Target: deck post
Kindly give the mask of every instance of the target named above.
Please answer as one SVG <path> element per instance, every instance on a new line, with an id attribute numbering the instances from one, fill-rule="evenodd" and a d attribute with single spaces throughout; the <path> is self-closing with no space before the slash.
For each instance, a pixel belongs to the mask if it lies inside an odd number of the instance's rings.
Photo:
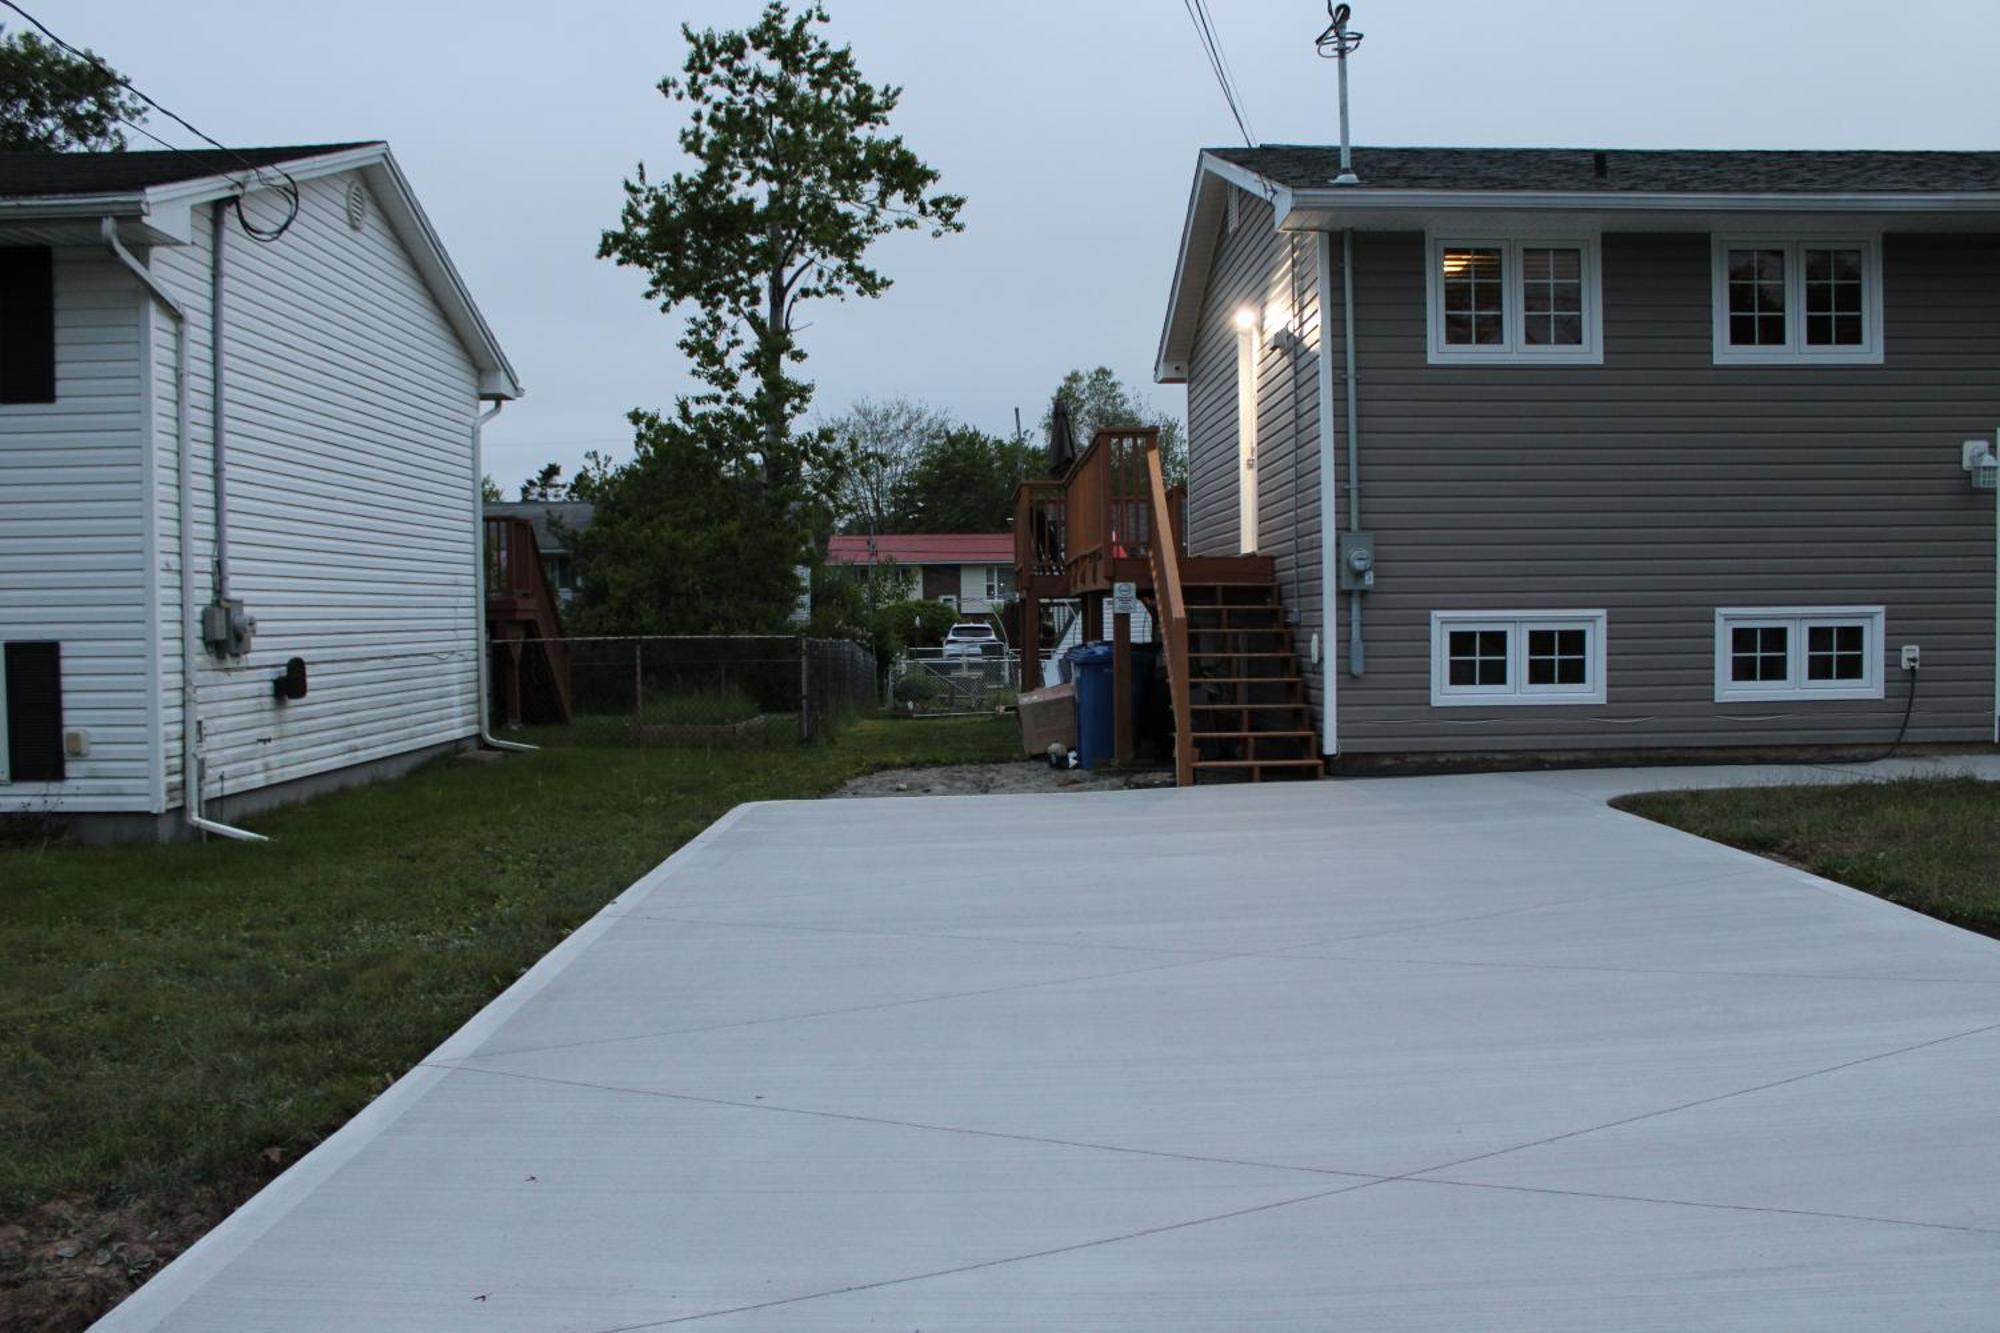
<path id="1" fill-rule="evenodd" d="M 1017 670 L 1019 691 L 1023 693 L 1040 688 L 1043 682 L 1040 673 L 1040 601 L 1031 586 L 1021 591 L 1019 604 L 1021 609 Z"/>
<path id="2" fill-rule="evenodd" d="M 1113 616 L 1113 678 L 1114 760 L 1120 766 L 1131 764 L 1134 752 L 1134 715 L 1131 684 L 1131 618 L 1129 614 L 1116 611 Z"/>

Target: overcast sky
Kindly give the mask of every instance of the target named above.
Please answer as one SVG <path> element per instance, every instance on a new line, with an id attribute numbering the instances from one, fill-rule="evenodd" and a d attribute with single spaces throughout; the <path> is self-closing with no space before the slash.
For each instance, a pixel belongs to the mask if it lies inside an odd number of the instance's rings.
<path id="1" fill-rule="evenodd" d="M 662 176 L 677 162 L 678 111 L 654 89 L 683 59 L 679 24 L 745 26 L 759 0 L 690 3 L 356 0 L 314 5 L 226 0 L 29 0 L 28 7 L 66 39 L 93 47 L 153 96 L 223 142 L 253 145 L 387 138 L 528 390 L 487 432 L 487 469 L 508 489 L 550 458 L 571 470 L 587 448 L 629 454 L 628 409 L 666 406 L 687 383 L 675 345 L 678 324 L 644 301 L 640 275 L 594 258 L 599 232 L 616 222 L 623 180 L 641 159 Z M 852 43 L 865 76 L 906 89 L 895 126 L 968 202 L 963 236 L 894 236 L 876 254 L 896 283 L 882 299 L 814 309 L 805 339 L 819 413 L 836 413 L 859 397 L 918 397 L 994 433 L 1011 429 L 1016 406 L 1031 425 L 1066 368 L 1104 363 L 1178 413 L 1183 391 L 1149 386 L 1153 358 L 1197 149 L 1239 140 L 1180 0 L 829 0 L 835 38 Z M 1357 143 L 1585 147 L 1995 148 L 1992 54 L 2000 48 L 2000 6 L 1989 0 L 1741 0 L 1722 6 L 1595 0 L 1360 0 L 1352 24 L 1367 35 L 1352 72 Z M 1211 0 L 1252 128 L 1262 142 L 1327 142 L 1336 138 L 1333 68 L 1311 49 L 1326 13 L 1314 0 Z"/>

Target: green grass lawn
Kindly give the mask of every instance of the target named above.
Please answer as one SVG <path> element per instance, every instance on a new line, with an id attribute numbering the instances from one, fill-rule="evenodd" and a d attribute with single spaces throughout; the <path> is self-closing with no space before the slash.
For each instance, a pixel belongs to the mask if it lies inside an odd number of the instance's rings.
<path id="1" fill-rule="evenodd" d="M 1949 778 L 1828 786 L 1746 788 L 1639 795 L 1613 802 L 1619 808 L 1742 849 L 1774 857 L 1972 931 L 2000 936 L 2000 786 L 1971 779 Z"/>
<path id="2" fill-rule="evenodd" d="M 400 780 L 344 792 L 247 821 L 269 844 L 215 842 L 158 848 L 26 848 L 0 851 L 0 1222 L 56 1198 L 143 1202 L 230 1179 L 267 1151 L 284 1161 L 359 1109 L 614 895 L 738 802 L 821 795 L 875 768 L 1018 757 L 1012 718 L 933 721 L 856 720 L 826 744 L 703 751 L 574 745 L 559 731 L 537 734 L 550 748 L 489 763 L 441 762 Z"/>

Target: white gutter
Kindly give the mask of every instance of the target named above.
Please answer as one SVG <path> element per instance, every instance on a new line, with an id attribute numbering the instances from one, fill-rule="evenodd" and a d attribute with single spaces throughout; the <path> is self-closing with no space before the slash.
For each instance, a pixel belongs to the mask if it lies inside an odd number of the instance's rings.
<path id="1" fill-rule="evenodd" d="M 484 424 L 499 414 L 507 400 L 498 399 L 491 409 L 475 418 L 471 435 L 473 513 L 475 521 L 474 580 L 478 738 L 482 744 L 501 750 L 532 752 L 541 747 L 498 739 L 490 733 L 489 645 L 486 632 L 486 558 L 481 437 Z"/>
<path id="2" fill-rule="evenodd" d="M 183 806 L 186 824 L 196 829 L 237 840 L 263 842 L 267 837 L 204 818 L 202 811 L 201 759 L 199 751 L 200 722 L 195 678 L 199 654 L 195 618 L 192 443 L 190 438 L 189 345 L 187 314 L 143 263 L 131 254 L 118 238 L 115 218 L 106 215 L 101 221 L 101 233 L 110 250 L 138 279 L 176 322 L 175 390 L 178 467 L 178 519 L 181 595 Z"/>
<path id="3" fill-rule="evenodd" d="M 1348 468 L 1346 484 L 1350 533 L 1362 532 L 1358 442 L 1357 366 L 1355 340 L 1354 293 L 1354 232 L 1348 228 L 1342 232 L 1342 261 L 1345 397 L 1347 436 L 1346 445 Z M 1350 673 L 1359 678 L 1365 671 L 1365 653 L 1362 635 L 1362 592 L 1358 589 L 1349 589 L 1349 629 Z"/>

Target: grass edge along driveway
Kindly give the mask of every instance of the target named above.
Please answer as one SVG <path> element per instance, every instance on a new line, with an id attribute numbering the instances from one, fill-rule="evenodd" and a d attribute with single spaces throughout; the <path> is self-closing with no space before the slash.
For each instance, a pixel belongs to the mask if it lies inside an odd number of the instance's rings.
<path id="1" fill-rule="evenodd" d="M 0 1327 L 81 1327 L 369 1101 L 611 898 L 728 810 L 741 802 L 818 796 L 874 769 L 1019 757 L 1013 719 L 858 720 L 825 744 L 686 751 L 572 744 L 560 731 L 535 735 L 547 748 L 493 762 L 439 761 L 403 778 L 337 793 L 246 821 L 273 841 L 252 845 L 216 841 L 160 847 L 0 849 L 0 1100 Z"/>
<path id="2" fill-rule="evenodd" d="M 1771 857 L 1968 930 L 2000 939 L 2000 785 L 1966 777 L 1903 779 L 1835 785 L 1745 787 L 1641 794 L 1613 800 L 1616 808 L 1747 851 Z"/>

